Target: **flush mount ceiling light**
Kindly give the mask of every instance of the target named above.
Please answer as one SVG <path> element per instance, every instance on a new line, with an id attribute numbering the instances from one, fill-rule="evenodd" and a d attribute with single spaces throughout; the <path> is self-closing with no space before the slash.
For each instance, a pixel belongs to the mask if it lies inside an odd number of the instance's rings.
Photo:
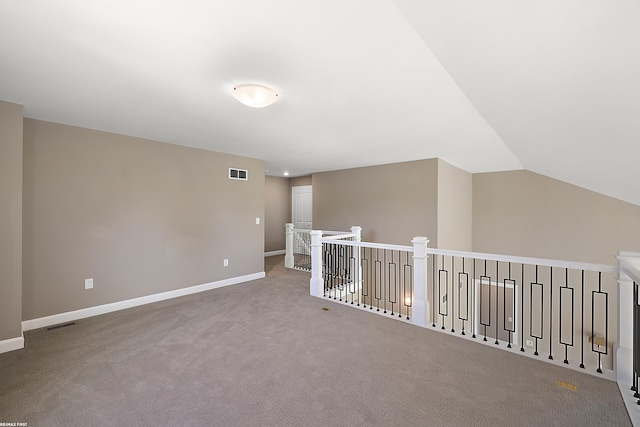
<path id="1" fill-rule="evenodd" d="M 242 85 L 238 85 L 234 87 L 233 94 L 236 99 L 243 104 L 255 108 L 260 108 L 268 106 L 276 102 L 278 98 L 278 94 L 270 88 L 261 85 L 251 84 L 244 84 Z"/>

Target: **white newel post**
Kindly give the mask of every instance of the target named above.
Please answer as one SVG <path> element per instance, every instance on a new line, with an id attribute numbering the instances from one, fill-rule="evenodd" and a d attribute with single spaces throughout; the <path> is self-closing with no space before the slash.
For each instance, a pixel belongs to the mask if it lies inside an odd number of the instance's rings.
<path id="1" fill-rule="evenodd" d="M 290 223 L 285 224 L 286 233 L 285 254 L 285 258 L 284 262 L 286 268 L 294 268 L 293 240 L 294 231 L 293 233 L 294 224 Z"/>
<path id="2" fill-rule="evenodd" d="M 618 342 L 616 346 L 614 365 L 618 384 L 622 384 L 626 387 L 633 383 L 633 304 L 638 304 L 638 301 L 633 302 L 633 286 L 634 278 L 639 284 L 640 276 L 640 253 L 622 252 L 618 257 L 620 268 L 618 314 L 619 312 L 618 327 Z"/>
<path id="3" fill-rule="evenodd" d="M 322 231 L 318 230 L 311 230 L 311 264 L 310 295 L 320 297 L 324 295 L 324 282 L 322 274 L 322 244 L 321 240 L 322 236 Z"/>
<path id="4" fill-rule="evenodd" d="M 428 309 L 426 299 L 427 275 L 427 254 L 426 250 L 428 242 L 427 237 L 414 237 L 412 241 L 413 247 L 414 272 L 413 291 L 412 313 L 411 320 L 413 324 L 420 326 L 425 327 L 428 314 Z"/>

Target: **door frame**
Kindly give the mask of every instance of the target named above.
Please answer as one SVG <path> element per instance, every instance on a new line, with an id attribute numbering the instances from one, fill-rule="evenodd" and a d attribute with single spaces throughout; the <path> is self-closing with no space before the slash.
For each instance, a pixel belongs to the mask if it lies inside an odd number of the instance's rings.
<path id="1" fill-rule="evenodd" d="M 291 206 L 291 216 L 292 214 L 291 220 L 295 228 L 296 224 L 295 220 L 296 218 L 296 199 L 297 193 L 305 192 L 307 191 L 311 192 L 311 195 L 313 194 L 312 185 L 305 185 L 301 186 L 297 186 L 291 187 L 292 191 Z M 311 218 L 311 223 L 313 222 L 312 209 L 313 205 L 312 200 L 312 195 L 310 200 L 311 206 L 310 205 Z M 313 226 L 311 224 L 310 228 Z"/>

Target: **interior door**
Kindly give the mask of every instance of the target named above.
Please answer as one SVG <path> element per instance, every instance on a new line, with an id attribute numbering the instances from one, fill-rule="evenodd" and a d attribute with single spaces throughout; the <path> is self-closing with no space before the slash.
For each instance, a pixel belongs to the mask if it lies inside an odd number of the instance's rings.
<path id="1" fill-rule="evenodd" d="M 299 229 L 307 229 L 311 230 L 312 226 L 312 186 L 300 186 L 292 187 L 292 223 L 294 224 L 294 228 Z"/>

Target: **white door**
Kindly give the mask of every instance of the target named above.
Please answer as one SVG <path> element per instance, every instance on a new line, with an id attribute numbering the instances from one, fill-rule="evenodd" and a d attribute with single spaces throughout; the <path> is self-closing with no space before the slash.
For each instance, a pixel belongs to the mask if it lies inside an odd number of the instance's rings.
<path id="1" fill-rule="evenodd" d="M 307 186 L 300 186 L 292 187 L 292 223 L 294 224 L 294 228 L 299 229 L 312 229 L 312 185 Z"/>

